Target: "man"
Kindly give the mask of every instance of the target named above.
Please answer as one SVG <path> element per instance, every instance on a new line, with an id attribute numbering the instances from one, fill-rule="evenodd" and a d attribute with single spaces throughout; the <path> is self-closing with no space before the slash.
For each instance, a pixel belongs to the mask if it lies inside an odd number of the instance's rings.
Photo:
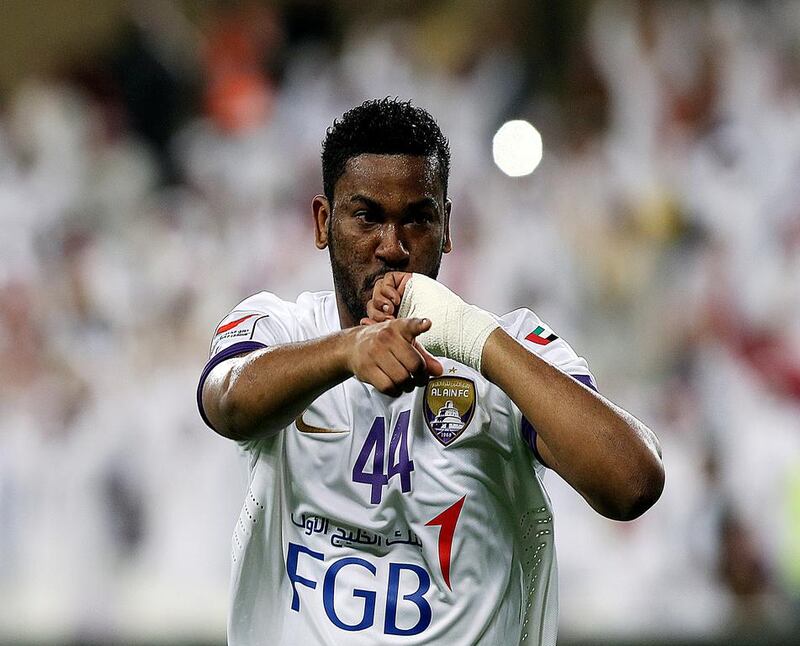
<path id="1" fill-rule="evenodd" d="M 640 422 L 598 394 L 587 364 L 528 309 L 498 317 L 467 304 L 436 280 L 442 254 L 450 251 L 449 146 L 431 115 L 409 103 L 386 99 L 366 102 L 344 114 L 327 132 L 322 155 L 324 194 L 313 199 L 316 247 L 329 249 L 335 292 L 302 293 L 294 304 L 264 291 L 243 301 L 218 326 L 197 392 L 201 413 L 213 430 L 240 443 L 249 454 L 250 486 L 234 536 L 232 598 L 228 635 L 231 645 L 326 644 L 554 644 L 557 624 L 556 576 L 550 503 L 540 481 L 546 465 L 560 474 L 600 513 L 618 520 L 634 519 L 654 503 L 663 489 L 663 470 L 656 436 Z"/>

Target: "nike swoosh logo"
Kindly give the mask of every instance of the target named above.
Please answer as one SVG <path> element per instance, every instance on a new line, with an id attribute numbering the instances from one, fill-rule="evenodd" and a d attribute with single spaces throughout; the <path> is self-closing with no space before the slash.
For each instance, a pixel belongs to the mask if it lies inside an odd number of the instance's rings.
<path id="1" fill-rule="evenodd" d="M 330 429 L 313 426 L 303 422 L 302 413 L 295 419 L 295 423 L 299 431 L 303 433 L 346 433 L 350 430 L 344 430 Z"/>

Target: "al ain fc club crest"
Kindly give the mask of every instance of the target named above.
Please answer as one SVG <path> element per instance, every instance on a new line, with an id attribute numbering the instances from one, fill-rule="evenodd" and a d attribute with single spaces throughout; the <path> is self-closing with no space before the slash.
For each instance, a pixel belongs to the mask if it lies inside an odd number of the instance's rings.
<path id="1" fill-rule="evenodd" d="M 460 436 L 469 424 L 473 417 L 476 405 L 476 391 L 474 382 L 461 376 L 435 378 L 430 380 L 426 387 L 423 400 L 423 413 L 427 425 L 436 439 L 446 447 Z"/>

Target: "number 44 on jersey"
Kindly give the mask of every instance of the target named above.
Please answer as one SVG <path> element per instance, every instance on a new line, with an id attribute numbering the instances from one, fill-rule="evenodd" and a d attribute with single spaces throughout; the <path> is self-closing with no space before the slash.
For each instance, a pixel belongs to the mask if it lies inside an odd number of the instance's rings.
<path id="1" fill-rule="evenodd" d="M 410 410 L 400 412 L 389 442 L 388 456 L 386 452 L 385 418 L 376 417 L 355 462 L 352 475 L 353 481 L 371 486 L 370 504 L 380 504 L 384 487 L 389 485 L 391 477 L 399 475 L 402 493 L 409 493 L 411 489 L 411 473 L 414 469 L 414 462 L 409 458 L 408 433 Z M 371 472 L 365 470 L 371 460 Z"/>

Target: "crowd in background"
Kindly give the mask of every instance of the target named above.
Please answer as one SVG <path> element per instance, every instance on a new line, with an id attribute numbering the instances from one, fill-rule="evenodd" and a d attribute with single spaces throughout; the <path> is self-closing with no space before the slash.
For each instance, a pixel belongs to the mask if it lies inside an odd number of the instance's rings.
<path id="1" fill-rule="evenodd" d="M 564 635 L 706 635 L 796 628 L 800 598 L 800 4 L 789 2 L 508 2 L 424 2 L 410 10 L 395 3 L 367 11 L 347 3 L 290 3 L 280 9 L 257 3 L 208 4 L 189 17 L 172 2 L 135 5 L 112 48 L 66 62 L 58 74 L 28 79 L 3 100 L 0 116 L 0 565 L 0 636 L 169 638 L 184 635 L 222 637 L 227 603 L 229 542 L 245 486 L 236 447 L 205 428 L 196 411 L 195 390 L 215 325 L 240 299 L 263 289 L 293 301 L 301 291 L 331 288 L 327 254 L 314 248 L 310 199 L 321 190 L 320 143 L 333 118 L 365 99 L 390 95 L 409 98 L 435 115 L 452 145 L 453 253 L 444 259 L 440 279 L 467 300 L 497 313 L 530 306 L 588 360 L 602 392 L 644 420 L 661 438 L 667 474 L 666 492 L 655 508 L 634 523 L 614 523 L 598 516 L 552 472 L 545 479 L 555 510 Z M 544 161 L 530 177 L 507 178 L 491 162 L 491 137 L 501 122 L 525 117 L 543 133 Z"/>

